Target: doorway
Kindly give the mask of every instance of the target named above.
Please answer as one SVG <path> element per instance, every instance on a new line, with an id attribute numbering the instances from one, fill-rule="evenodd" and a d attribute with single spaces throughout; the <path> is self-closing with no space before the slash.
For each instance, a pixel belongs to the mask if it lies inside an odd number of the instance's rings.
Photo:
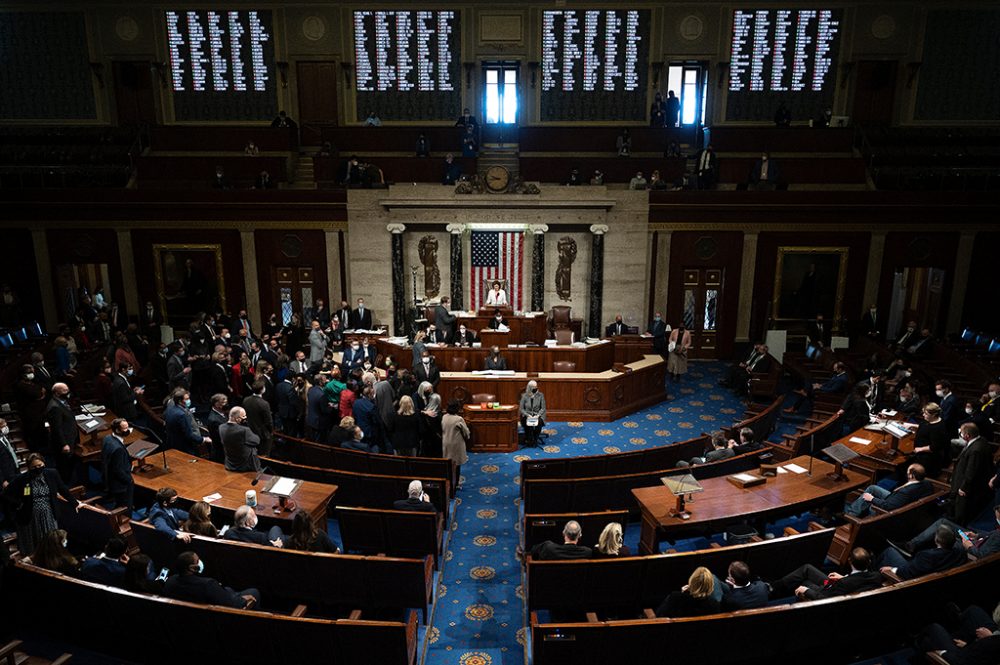
<path id="1" fill-rule="evenodd" d="M 516 61 L 495 61 L 483 63 L 483 79 L 484 83 L 483 98 L 483 124 L 481 141 L 485 143 L 515 142 L 519 105 L 519 77 L 520 63 Z"/>
<path id="2" fill-rule="evenodd" d="M 667 71 L 667 95 L 671 90 L 679 98 L 680 110 L 676 127 L 681 128 L 685 143 L 694 144 L 702 134 L 701 129 L 705 124 L 707 109 L 708 77 L 708 63 L 698 61 L 669 63 Z"/>
<path id="3" fill-rule="evenodd" d="M 315 122 L 337 124 L 338 117 L 337 108 L 337 73 L 339 69 L 333 61 L 298 61 L 296 67 L 299 123 Z"/>
<path id="4" fill-rule="evenodd" d="M 723 301 L 724 270 L 720 268 L 683 268 L 683 287 L 682 310 L 679 319 L 691 333 L 692 347 L 688 354 L 690 359 L 718 359 L 718 343 L 721 321 L 721 305 Z"/>
<path id="5" fill-rule="evenodd" d="M 867 126 L 888 126 L 892 123 L 897 75 L 899 64 L 896 60 L 874 61 L 858 61 L 854 99 L 852 110 L 852 120 L 856 125 Z"/>
<path id="6" fill-rule="evenodd" d="M 114 61 L 112 65 L 117 121 L 119 126 L 147 124 L 157 124 L 156 105 L 150 61 Z"/>

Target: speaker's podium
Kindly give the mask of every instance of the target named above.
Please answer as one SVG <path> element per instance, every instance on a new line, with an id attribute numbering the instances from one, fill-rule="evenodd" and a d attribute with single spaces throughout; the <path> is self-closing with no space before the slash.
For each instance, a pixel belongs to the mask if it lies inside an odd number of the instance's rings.
<path id="1" fill-rule="evenodd" d="M 519 410 L 517 405 L 467 404 L 464 408 L 464 417 L 469 427 L 472 436 L 468 448 L 470 452 L 509 452 L 516 451 L 518 447 L 518 414 Z"/>

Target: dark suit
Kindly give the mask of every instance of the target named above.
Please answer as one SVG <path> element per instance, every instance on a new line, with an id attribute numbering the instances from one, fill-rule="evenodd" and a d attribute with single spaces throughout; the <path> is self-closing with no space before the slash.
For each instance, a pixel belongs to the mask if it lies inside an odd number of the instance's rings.
<path id="1" fill-rule="evenodd" d="M 212 440 L 210 456 L 211 461 L 222 463 L 224 462 L 225 456 L 220 434 L 220 429 L 221 425 L 227 422 L 228 418 L 225 414 L 220 413 L 213 408 L 207 416 L 206 425 L 209 432 L 209 436 Z"/>
<path id="2" fill-rule="evenodd" d="M 338 310 L 334 313 L 335 317 L 340 320 L 340 329 L 345 330 L 349 328 L 352 320 L 352 311 L 350 307 L 346 307 Z"/>
<path id="3" fill-rule="evenodd" d="M 381 420 L 375 402 L 365 397 L 357 399 L 354 403 L 353 408 L 353 416 L 358 427 L 360 427 L 364 435 L 363 442 L 370 446 L 382 444 L 382 431 Z"/>
<path id="4" fill-rule="evenodd" d="M 202 441 L 202 437 L 195 427 L 190 414 L 186 409 L 171 402 L 164 411 L 165 431 L 165 444 L 167 448 L 178 449 L 189 451 L 194 451 Z"/>
<path id="5" fill-rule="evenodd" d="M 872 501 L 872 505 L 886 511 L 891 511 L 917 501 L 926 497 L 933 493 L 934 489 L 930 482 L 926 480 L 922 480 L 911 483 L 906 483 L 896 488 L 887 498 L 883 499 L 876 498 Z"/>
<path id="6" fill-rule="evenodd" d="M 114 502 L 114 507 L 126 507 L 131 511 L 133 504 L 134 481 L 132 476 L 130 456 L 123 442 L 114 435 L 106 435 L 103 440 L 101 454 L 104 483 L 107 491 Z"/>
<path id="7" fill-rule="evenodd" d="M 237 592 L 230 588 L 222 585 L 215 579 L 194 574 L 175 575 L 168 578 L 164 587 L 164 595 L 175 599 L 189 602 L 243 609 L 246 605 L 246 599 L 241 596 L 245 594 L 254 596 L 259 602 L 259 592 L 253 588 Z"/>
<path id="8" fill-rule="evenodd" d="M 428 502 L 415 498 L 408 498 L 394 501 L 393 508 L 395 510 L 401 510 L 423 512 L 436 512 L 434 505 Z"/>
<path id="9" fill-rule="evenodd" d="M 616 321 L 606 327 L 605 335 L 608 337 L 614 336 L 623 335 L 627 333 L 628 326 L 622 322 L 618 322 Z"/>
<path id="10" fill-rule="evenodd" d="M 174 507 L 165 507 L 156 502 L 148 511 L 147 518 L 157 531 L 167 535 L 172 540 L 176 539 L 176 532 L 181 529 L 182 524 L 189 519 L 189 514 L 184 510 Z"/>
<path id="11" fill-rule="evenodd" d="M 780 174 L 778 166 L 772 158 L 767 160 L 757 160 L 749 173 L 749 183 L 757 187 L 763 183 L 770 185 L 776 185 L 780 179 Z"/>
<path id="12" fill-rule="evenodd" d="M 418 384 L 425 381 L 431 383 L 435 388 L 440 382 L 440 371 L 436 365 L 432 362 L 426 366 L 422 362 L 412 371 L 417 380 Z"/>
<path id="13" fill-rule="evenodd" d="M 662 355 L 666 350 L 666 324 L 662 321 L 657 321 L 653 320 L 649 325 L 646 332 L 652 336 L 653 346 L 654 352 Z"/>
<path id="14" fill-rule="evenodd" d="M 206 395 L 209 397 L 216 394 L 221 394 L 229 396 L 231 392 L 231 369 L 224 364 L 214 363 L 209 369 L 207 374 L 206 389 Z"/>
<path id="15" fill-rule="evenodd" d="M 953 500 L 951 512 L 957 523 L 968 524 L 977 514 L 988 495 L 988 482 L 993 472 L 992 447 L 981 435 L 972 441 L 963 449 L 955 463 L 951 479 L 951 489 Z M 959 489 L 964 492 L 965 496 L 958 495 Z"/>
<path id="16" fill-rule="evenodd" d="M 55 454 L 61 453 L 64 446 L 69 446 L 70 450 L 79 443 L 79 431 L 72 411 L 68 405 L 54 396 L 49 402 L 46 409 L 45 417 L 50 427 L 50 453 Z"/>
<path id="17" fill-rule="evenodd" d="M 333 409 L 326 397 L 321 386 L 312 386 L 307 393 L 306 427 L 308 436 L 317 441 L 325 441 L 330 428 Z"/>
<path id="18" fill-rule="evenodd" d="M 220 426 L 220 436 L 225 454 L 225 468 L 230 471 L 260 471 L 260 463 L 256 453 L 260 443 L 260 438 L 247 426 L 229 422 Z"/>
<path id="19" fill-rule="evenodd" d="M 4 493 L 4 498 L 14 511 L 17 524 L 26 525 L 31 522 L 33 511 L 33 498 L 30 493 L 25 493 L 31 479 L 31 472 L 21 474 L 11 480 Z M 42 472 L 42 477 L 48 486 L 50 506 L 54 515 L 59 515 L 57 494 L 65 499 L 71 508 L 75 509 L 78 502 L 72 495 L 57 471 L 53 469 L 45 468 Z"/>
<path id="20" fill-rule="evenodd" d="M 890 549 L 883 552 L 881 565 L 886 565 L 896 568 L 895 574 L 903 580 L 914 579 L 935 572 L 944 571 L 959 565 L 967 560 L 967 556 L 962 546 L 956 543 L 953 547 L 945 549 L 938 547 L 917 551 L 909 561 L 903 559 L 895 549 Z"/>
<path id="21" fill-rule="evenodd" d="M 941 410 L 941 417 L 945 425 L 946 432 L 948 432 L 949 436 L 954 436 L 953 432 L 957 429 L 960 418 L 960 407 L 958 398 L 950 391 L 944 398 L 936 398 Z"/>
<path id="22" fill-rule="evenodd" d="M 561 560 L 584 559 L 592 558 L 592 552 L 591 548 L 574 544 L 565 543 L 559 544 L 552 541 L 545 541 L 535 545 L 530 552 L 533 559 L 542 560 Z"/>
<path id="23" fill-rule="evenodd" d="M 805 597 L 809 600 L 818 600 L 865 591 L 880 587 L 882 583 L 882 575 L 877 571 L 854 572 L 838 580 L 828 580 L 827 575 L 811 564 L 805 564 L 777 581 L 774 585 L 774 596 L 779 597 L 784 597 L 792 594 L 797 587 L 806 586 Z"/>
<path id="24" fill-rule="evenodd" d="M 882 329 L 884 326 L 883 315 L 881 311 L 876 310 L 874 317 L 869 309 L 862 317 L 860 325 L 860 333 L 877 338 L 881 338 L 883 333 Z"/>
<path id="25" fill-rule="evenodd" d="M 485 369 L 490 370 L 499 370 L 504 371 L 508 369 L 506 360 L 503 356 L 498 354 L 495 358 L 492 354 L 487 356 L 485 363 Z"/>
<path id="26" fill-rule="evenodd" d="M 832 332 L 830 324 L 825 321 L 811 321 L 807 327 L 807 333 L 809 338 L 813 343 L 825 348 L 830 347 L 832 336 Z"/>
<path id="27" fill-rule="evenodd" d="M 105 585 L 122 587 L 124 583 L 125 565 L 117 560 L 100 557 L 94 557 L 83 560 L 80 570 L 80 577 L 85 580 Z"/>
<path id="28" fill-rule="evenodd" d="M 456 317 L 450 313 L 444 305 L 440 304 L 435 307 L 434 313 L 435 315 L 435 324 L 438 331 L 444 334 L 445 338 L 445 343 L 450 343 L 454 333 L 454 328 Z"/>
<path id="29" fill-rule="evenodd" d="M 455 335 L 454 344 L 458 346 L 470 346 L 477 341 L 476 335 L 470 330 L 466 330 L 464 335 L 460 332 Z"/>
<path id="30" fill-rule="evenodd" d="M 818 392 L 829 393 L 840 393 L 847 389 L 849 381 L 846 371 L 832 376 L 815 390 Z"/>
<path id="31" fill-rule="evenodd" d="M 250 543 L 265 546 L 273 546 L 271 541 L 280 539 L 284 539 L 284 535 L 278 526 L 274 526 L 266 533 L 245 527 L 234 527 L 227 530 L 224 539 L 239 542 Z"/>
<path id="32" fill-rule="evenodd" d="M 734 611 L 744 609 L 751 609 L 763 607 L 767 604 L 769 595 L 767 585 L 763 582 L 759 580 L 748 583 L 748 586 L 736 588 L 725 585 L 721 605 L 722 611 Z"/>
<path id="33" fill-rule="evenodd" d="M 717 156 L 714 151 L 706 148 L 697 153 L 695 161 L 695 170 L 698 189 L 711 189 L 714 185 L 717 179 Z"/>
<path id="34" fill-rule="evenodd" d="M 371 310 L 367 308 L 362 309 L 358 308 L 351 311 L 350 328 L 357 329 L 371 330 L 373 326 L 373 315 Z"/>
<path id="35" fill-rule="evenodd" d="M 294 436 L 298 435 L 302 401 L 290 380 L 284 380 L 276 386 L 277 411 L 281 424 L 282 431 Z"/>
<path id="36" fill-rule="evenodd" d="M 6 436 L 0 434 L 0 484 L 11 481 L 19 475 L 18 460 L 16 450 L 12 441 Z"/>
<path id="37" fill-rule="evenodd" d="M 346 375 L 353 369 L 362 367 L 366 357 L 367 357 L 364 351 L 360 347 L 355 351 L 352 347 L 345 350 L 342 355 L 342 365 L 344 369 L 345 379 L 346 381 Z"/>
<path id="38" fill-rule="evenodd" d="M 116 374 L 112 381 L 112 390 L 110 407 L 115 414 L 130 421 L 135 419 L 138 414 L 135 393 L 131 384 L 127 377 L 120 374 Z"/>
<path id="39" fill-rule="evenodd" d="M 252 395 L 244 400 L 242 405 L 246 412 L 247 419 L 245 424 L 259 439 L 259 455 L 269 456 L 272 447 L 274 436 L 274 427 L 272 413 L 270 404 L 260 396 Z"/>
<path id="40" fill-rule="evenodd" d="M 490 319 L 488 326 L 491 330 L 498 330 L 501 325 L 509 327 L 508 321 L 503 317 L 498 320 L 495 316 Z"/>

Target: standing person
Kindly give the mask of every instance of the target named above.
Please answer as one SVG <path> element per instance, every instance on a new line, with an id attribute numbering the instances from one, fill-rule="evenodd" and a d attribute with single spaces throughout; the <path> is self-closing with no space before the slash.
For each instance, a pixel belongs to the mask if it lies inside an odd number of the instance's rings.
<path id="1" fill-rule="evenodd" d="M 530 447 L 536 447 L 538 440 L 539 434 L 545 423 L 546 409 L 544 394 L 539 391 L 536 380 L 530 380 L 527 385 L 527 390 L 522 394 L 519 404 L 519 414 L 525 433 L 525 444 Z"/>
<path id="2" fill-rule="evenodd" d="M 225 468 L 229 471 L 243 472 L 260 470 L 260 463 L 256 453 L 260 443 L 260 439 L 246 424 L 247 418 L 245 409 L 238 407 L 234 407 L 230 410 L 228 422 L 220 426 L 220 436 L 225 450 Z"/>
<path id="3" fill-rule="evenodd" d="M 627 128 L 622 130 L 622 133 L 616 138 L 616 150 L 619 157 L 629 157 L 631 153 L 632 141 L 629 130 Z"/>
<path id="4" fill-rule="evenodd" d="M 263 379 L 259 378 L 253 383 L 253 394 L 243 401 L 244 414 L 247 426 L 259 439 L 258 455 L 269 456 L 274 440 L 274 421 L 271 406 L 264 397 L 266 385 Z"/>
<path id="5" fill-rule="evenodd" d="M 101 454 L 103 477 L 106 490 L 113 502 L 113 508 L 126 507 L 131 512 L 133 507 L 134 481 L 132 474 L 131 459 L 124 443 L 132 430 L 127 420 L 118 417 L 112 423 L 112 432 L 103 438 Z"/>
<path id="6" fill-rule="evenodd" d="M 64 481 L 69 481 L 73 468 L 73 448 L 79 444 L 79 431 L 69 402 L 70 396 L 70 390 L 67 384 L 59 382 L 52 385 L 52 398 L 49 402 L 45 412 L 45 418 L 49 427 L 49 437 L 50 443 L 47 455 L 49 463 L 56 468 Z"/>
<path id="7" fill-rule="evenodd" d="M 310 353 L 309 358 L 310 365 L 315 365 L 322 362 L 324 355 L 329 344 L 329 340 L 326 334 L 322 331 L 319 320 L 314 319 L 311 324 L 311 330 L 309 334 Z"/>
<path id="8" fill-rule="evenodd" d="M 62 497 L 73 508 L 78 512 L 82 505 L 74 498 L 58 473 L 54 470 L 45 468 L 45 462 L 41 455 L 33 453 L 28 456 L 27 463 L 28 471 L 9 482 L 4 493 L 5 504 L 14 512 L 17 526 L 17 545 L 21 555 L 29 556 L 46 535 L 58 528 L 56 500 L 57 495 Z"/>
<path id="9" fill-rule="evenodd" d="M 696 158 L 696 187 L 700 190 L 704 190 L 713 189 L 717 180 L 717 174 L 718 170 L 717 157 L 713 147 L 710 143 L 707 147 L 697 153 Z"/>
<path id="10" fill-rule="evenodd" d="M 444 336 L 444 342 L 449 345 L 452 342 L 456 317 L 449 311 L 450 303 L 450 296 L 443 296 L 434 311 L 436 327 L 441 331 Z"/>
<path id="11" fill-rule="evenodd" d="M 308 387 L 306 394 L 305 436 L 310 440 L 320 442 L 326 441 L 332 423 L 334 408 L 324 393 L 321 375 L 315 375 Z"/>
<path id="12" fill-rule="evenodd" d="M 926 470 L 927 477 L 936 478 L 944 467 L 950 463 L 951 451 L 950 439 L 944 422 L 941 416 L 941 409 L 937 404 L 930 402 L 925 405 L 922 413 L 924 420 L 918 427 L 914 437 L 912 462 L 922 465 Z"/>
<path id="13" fill-rule="evenodd" d="M 416 413 L 413 401 L 409 395 L 403 395 L 399 400 L 399 406 L 391 421 L 389 429 L 391 442 L 399 455 L 415 456 L 419 448 L 422 422 L 420 414 Z"/>
<path id="14" fill-rule="evenodd" d="M 647 329 L 646 334 L 652 337 L 653 347 L 653 352 L 662 356 L 666 350 L 666 334 L 671 329 L 663 322 L 661 312 L 656 312 L 653 320 L 649 325 Z"/>
<path id="15" fill-rule="evenodd" d="M 418 386 L 417 394 L 414 400 L 415 409 L 420 412 L 422 420 L 421 434 L 421 446 L 420 455 L 431 457 L 439 456 L 442 446 L 442 419 L 440 395 L 434 393 L 433 385 L 429 382 L 425 381 Z"/>
<path id="16" fill-rule="evenodd" d="M 670 333 L 668 349 L 669 353 L 667 361 L 667 369 L 675 382 L 679 381 L 681 376 L 687 373 L 688 367 L 688 352 L 692 345 L 691 332 L 685 329 L 683 321 L 679 326 Z"/>
<path id="17" fill-rule="evenodd" d="M 460 466 L 468 461 L 466 446 L 471 437 L 471 433 L 465 420 L 459 414 L 461 410 L 461 402 L 452 399 L 447 406 L 447 412 L 442 419 L 442 447 L 443 457 L 451 459 L 456 468 L 456 476 L 460 477 Z"/>
<path id="18" fill-rule="evenodd" d="M 667 98 L 664 104 L 665 108 L 665 123 L 667 127 L 676 127 L 679 123 L 681 106 L 679 98 L 677 98 L 673 90 L 669 90 Z"/>

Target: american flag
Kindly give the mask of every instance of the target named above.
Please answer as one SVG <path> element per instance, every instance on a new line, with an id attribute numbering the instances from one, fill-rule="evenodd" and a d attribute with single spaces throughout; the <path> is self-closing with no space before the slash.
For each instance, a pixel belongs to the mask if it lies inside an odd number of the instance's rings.
<path id="1" fill-rule="evenodd" d="M 507 279 L 506 288 L 509 306 L 515 310 L 521 310 L 522 272 L 522 263 L 524 234 L 520 232 L 473 231 L 471 235 L 471 293 L 472 309 L 477 310 L 485 304 L 488 289 L 484 284 L 484 280 Z"/>

